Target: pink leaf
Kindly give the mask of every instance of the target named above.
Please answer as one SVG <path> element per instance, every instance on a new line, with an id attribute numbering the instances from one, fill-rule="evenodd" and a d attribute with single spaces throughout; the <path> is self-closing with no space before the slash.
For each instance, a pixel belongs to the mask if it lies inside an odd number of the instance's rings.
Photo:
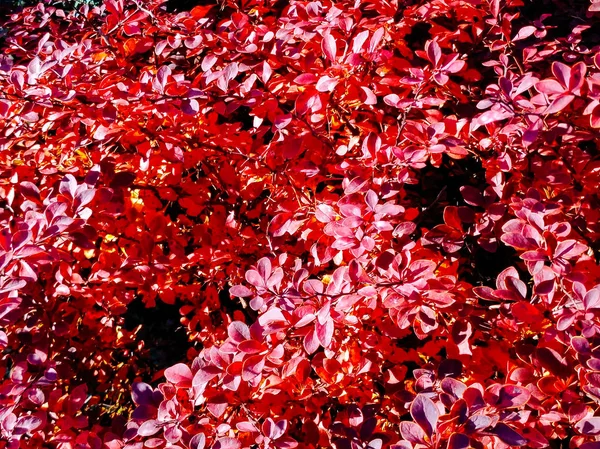
<path id="1" fill-rule="evenodd" d="M 373 105 L 377 104 L 377 98 L 376 96 L 370 88 L 363 86 L 361 86 L 361 100 L 364 104 L 369 105 Z"/>
<path id="2" fill-rule="evenodd" d="M 571 75 L 569 81 L 569 91 L 578 94 L 580 89 L 583 85 L 585 81 L 585 75 L 587 71 L 587 67 L 585 63 L 580 61 L 572 67 L 571 71 Z"/>
<path id="3" fill-rule="evenodd" d="M 573 95 L 561 95 L 552 102 L 543 112 L 544 115 L 553 114 L 561 111 L 564 109 L 574 100 L 575 96 Z"/>
<path id="4" fill-rule="evenodd" d="M 330 61 L 334 62 L 336 58 L 337 49 L 336 40 L 332 35 L 328 33 L 323 37 L 322 44 L 322 50 L 324 54 Z"/>
<path id="5" fill-rule="evenodd" d="M 527 238 L 521 234 L 515 233 L 506 233 L 501 236 L 501 241 L 508 245 L 518 249 L 526 250 L 529 249 L 536 249 L 536 247 L 531 240 Z"/>
<path id="6" fill-rule="evenodd" d="M 20 183 L 20 190 L 21 192 L 26 198 L 36 200 L 34 201 L 39 201 L 40 199 L 40 192 L 38 188 L 35 184 L 32 183 L 27 181 L 24 181 Z"/>
<path id="7" fill-rule="evenodd" d="M 562 241 L 558 244 L 554 253 L 554 257 L 558 257 L 566 259 L 570 259 L 575 257 L 581 254 L 587 250 L 588 246 L 581 243 L 571 239 L 571 240 Z"/>
<path id="8" fill-rule="evenodd" d="M 334 324 L 332 319 L 328 319 L 324 324 L 316 323 L 315 328 L 317 335 L 317 337 L 321 345 L 326 348 L 330 345 L 333 336 L 334 330 Z"/>
<path id="9" fill-rule="evenodd" d="M 155 420 L 150 420 L 143 423 L 137 430 L 137 434 L 140 436 L 145 437 L 154 435 L 162 429 L 162 424 Z"/>
<path id="10" fill-rule="evenodd" d="M 301 75 L 300 75 L 294 79 L 294 83 L 301 85 L 307 85 L 316 83 L 319 78 L 315 75 L 311 73 L 305 73 Z"/>
<path id="11" fill-rule="evenodd" d="M 238 321 L 233 321 L 228 327 L 228 334 L 231 339 L 232 340 L 237 343 L 250 339 L 250 332 L 248 327 L 245 323 Z"/>
<path id="12" fill-rule="evenodd" d="M 259 324 L 264 327 L 275 322 L 285 322 L 287 321 L 281 310 L 277 308 L 271 308 L 266 312 L 259 317 L 258 320 Z"/>
<path id="13" fill-rule="evenodd" d="M 356 36 L 353 41 L 352 48 L 352 53 L 358 54 L 361 50 L 369 35 L 369 31 L 365 30 L 356 35 Z"/>
<path id="14" fill-rule="evenodd" d="M 584 435 L 593 436 L 600 435 L 600 417 L 594 417 L 590 418 L 587 418 L 580 421 L 575 425 L 575 429 L 580 433 Z"/>
<path id="15" fill-rule="evenodd" d="M 283 436 L 287 428 L 287 420 L 279 420 L 275 423 L 271 418 L 267 418 L 267 420 L 263 423 L 262 428 L 264 434 L 273 440 L 276 440 L 282 436 Z"/>
<path id="16" fill-rule="evenodd" d="M 571 70 L 568 66 L 561 62 L 555 61 L 552 65 L 551 69 L 556 79 L 560 82 L 562 86 L 566 89 L 568 88 L 571 76 Z"/>
<path id="17" fill-rule="evenodd" d="M 199 369 L 196 373 L 193 379 L 192 383 L 193 387 L 198 387 L 206 384 L 218 375 L 222 373 L 221 368 L 212 365 L 208 365 Z"/>
<path id="18" fill-rule="evenodd" d="M 266 285 L 264 277 L 262 277 L 258 271 L 250 269 L 245 274 L 245 278 L 248 283 L 256 287 L 262 287 L 262 288 L 266 287 Z M 246 296 L 250 296 L 252 295 L 248 295 Z"/>
<path id="19" fill-rule="evenodd" d="M 262 374 L 262 371 L 265 365 L 266 360 L 264 356 L 260 355 L 254 355 L 256 356 L 251 356 L 244 360 L 242 367 L 242 379 L 245 381 L 249 381 L 253 379 Z"/>
<path id="20" fill-rule="evenodd" d="M 498 402 L 494 405 L 501 408 L 514 407 L 519 407 L 527 403 L 530 397 L 531 397 L 531 393 L 526 388 L 513 385 L 505 385 L 500 388 Z"/>
<path id="21" fill-rule="evenodd" d="M 203 449 L 205 448 L 206 440 L 204 433 L 199 433 L 191 438 L 189 445 L 190 449 Z"/>
<path id="22" fill-rule="evenodd" d="M 435 41 L 429 41 L 425 44 L 425 48 L 429 61 L 433 63 L 434 66 L 437 66 L 441 58 L 442 53 L 439 44 Z"/>
<path id="23" fill-rule="evenodd" d="M 535 88 L 538 92 L 549 95 L 555 95 L 564 93 L 565 89 L 560 83 L 553 79 L 546 79 L 538 82 L 535 86 Z"/>
<path id="24" fill-rule="evenodd" d="M 513 42 L 516 41 L 528 38 L 530 36 L 536 31 L 536 27 L 532 26 L 525 26 L 518 31 L 517 35 L 513 38 Z"/>
<path id="25" fill-rule="evenodd" d="M 77 187 L 77 182 L 73 175 L 68 174 L 64 177 L 59 186 L 59 192 L 64 195 L 72 199 L 74 198 Z"/>
<path id="26" fill-rule="evenodd" d="M 272 266 L 270 260 L 266 257 L 264 257 L 259 260 L 257 264 L 257 268 L 258 272 L 262 278 L 266 281 L 271 276 Z"/>
<path id="27" fill-rule="evenodd" d="M 241 443 L 237 438 L 225 437 L 226 438 L 221 438 L 215 442 L 214 446 L 213 444 L 213 449 L 237 449 L 241 448 L 242 444 Z"/>
<path id="28" fill-rule="evenodd" d="M 319 348 L 320 344 L 315 331 L 313 330 L 312 330 L 305 336 L 303 344 L 305 349 L 308 354 L 312 354 L 313 353 Z"/>
<path id="29" fill-rule="evenodd" d="M 188 388 L 192 386 L 193 375 L 189 367 L 182 363 L 180 363 L 166 369 L 164 373 L 166 379 L 177 386 L 183 388 Z"/>
<path id="30" fill-rule="evenodd" d="M 216 55 L 212 54 L 207 54 L 203 59 L 201 64 L 201 68 L 203 72 L 207 72 L 216 63 L 218 59 Z"/>
<path id="31" fill-rule="evenodd" d="M 230 288 L 229 292 L 232 296 L 241 297 L 247 297 L 252 296 L 255 294 L 250 289 L 242 285 L 235 285 Z"/>
<path id="32" fill-rule="evenodd" d="M 587 292 L 584 298 L 584 306 L 586 311 L 592 309 L 596 309 L 600 308 L 600 291 L 598 288 L 594 288 Z"/>
<path id="33" fill-rule="evenodd" d="M 329 92 L 333 91 L 333 90 L 338 83 L 338 79 L 336 78 L 332 78 L 326 75 L 324 75 L 317 81 L 316 85 L 316 89 L 320 92 Z"/>
<path id="34" fill-rule="evenodd" d="M 383 37 L 385 32 L 384 28 L 378 28 L 373 34 L 369 42 L 369 46 L 368 51 L 370 54 L 374 53 L 377 48 L 379 45 Z"/>

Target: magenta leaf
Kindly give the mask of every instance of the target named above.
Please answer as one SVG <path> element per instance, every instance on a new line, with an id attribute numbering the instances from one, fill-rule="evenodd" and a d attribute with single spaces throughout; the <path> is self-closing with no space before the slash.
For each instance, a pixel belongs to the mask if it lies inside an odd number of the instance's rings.
<path id="1" fill-rule="evenodd" d="M 600 417 L 594 417 L 590 418 L 587 418 L 580 421 L 575 425 L 575 429 L 580 433 L 584 435 L 593 436 L 600 435 Z"/>
<path id="2" fill-rule="evenodd" d="M 580 446 L 580 449 L 600 449 L 600 442 L 587 442 L 589 443 L 585 443 Z M 600 4 L 597 6 L 599 6 L 597 10 L 599 10 L 600 12 Z"/>
<path id="3" fill-rule="evenodd" d="M 28 416 L 22 416 L 16 421 L 15 426 L 13 430 L 13 434 L 19 435 L 28 434 L 38 428 L 42 423 L 42 419 L 37 416 L 30 415 Z"/>
<path id="4" fill-rule="evenodd" d="M 524 437 L 507 425 L 503 423 L 498 423 L 491 432 L 500 438 L 503 442 L 512 446 L 521 446 L 526 445 L 527 441 Z"/>
<path id="5" fill-rule="evenodd" d="M 468 436 L 464 434 L 460 433 L 455 433 L 450 436 L 448 443 L 448 449 L 467 449 L 472 446 L 470 446 L 470 440 Z"/>
<path id="6" fill-rule="evenodd" d="M 485 429 L 492 425 L 493 421 L 490 417 L 481 414 L 477 414 L 468 418 L 465 428 L 471 432 L 477 432 Z"/>
<path id="7" fill-rule="evenodd" d="M 263 424 L 262 427 L 263 434 L 269 437 L 270 439 L 275 440 L 283 436 L 287 428 L 287 420 L 279 420 L 275 423 L 271 418 L 267 418 Z"/>
<path id="8" fill-rule="evenodd" d="M 561 62 L 557 61 L 552 63 L 551 69 L 554 75 L 565 89 L 569 84 L 571 76 L 571 70 L 568 66 Z"/>
<path id="9" fill-rule="evenodd" d="M 498 402 L 494 405 L 499 408 L 518 407 L 524 405 L 528 401 L 532 394 L 528 390 L 523 387 L 518 386 L 514 385 L 505 385 L 501 387 L 499 393 L 499 397 Z"/>
<path id="10" fill-rule="evenodd" d="M 151 386 L 143 382 L 137 382 L 132 385 L 132 399 L 136 405 L 149 405 L 153 404 L 153 390 Z"/>
<path id="11" fill-rule="evenodd" d="M 400 424 L 400 432 L 403 438 L 408 441 L 414 444 L 425 444 L 426 440 L 426 435 L 422 427 L 413 422 L 409 421 L 402 421 Z"/>
<path id="12" fill-rule="evenodd" d="M 330 343 L 331 343 L 334 331 L 334 325 L 333 320 L 329 319 L 323 324 L 316 322 L 315 327 L 317 337 L 321 345 L 326 348 L 329 347 Z"/>
<path id="13" fill-rule="evenodd" d="M 423 394 L 418 394 L 412 403 L 410 409 L 411 416 L 421 427 L 430 438 L 432 436 L 436 428 L 439 415 L 439 411 L 434 402 L 428 397 Z"/>
<path id="14" fill-rule="evenodd" d="M 450 377 L 447 377 L 442 380 L 440 384 L 441 388 L 444 392 L 453 396 L 458 399 L 458 398 L 462 398 L 463 394 L 466 389 L 465 384 L 457 380 Z"/>

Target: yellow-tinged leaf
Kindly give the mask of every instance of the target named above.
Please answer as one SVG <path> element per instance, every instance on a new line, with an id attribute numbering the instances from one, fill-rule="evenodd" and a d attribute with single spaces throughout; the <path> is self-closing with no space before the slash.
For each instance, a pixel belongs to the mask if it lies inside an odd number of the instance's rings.
<path id="1" fill-rule="evenodd" d="M 88 250 L 84 250 L 83 253 L 86 258 L 89 259 L 93 258 L 95 254 L 95 249 L 86 249 Z"/>

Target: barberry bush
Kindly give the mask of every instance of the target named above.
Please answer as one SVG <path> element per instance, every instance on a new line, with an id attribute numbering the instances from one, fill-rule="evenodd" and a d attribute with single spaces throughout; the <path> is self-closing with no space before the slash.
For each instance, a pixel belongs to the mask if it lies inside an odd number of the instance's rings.
<path id="1" fill-rule="evenodd" d="M 153 0 L 107 0 L 68 11 L 44 2 L 11 15 L 3 25 L 0 50 L 0 448 L 113 449 L 411 449 L 600 448 L 600 2 L 548 0 L 363 0 L 319 1 L 229 0 L 200 4 L 187 11 Z"/>

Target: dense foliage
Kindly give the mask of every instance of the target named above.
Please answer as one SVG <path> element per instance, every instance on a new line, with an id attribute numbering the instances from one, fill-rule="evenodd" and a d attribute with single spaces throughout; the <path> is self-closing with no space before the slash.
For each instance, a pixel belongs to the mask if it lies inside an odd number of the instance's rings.
<path id="1" fill-rule="evenodd" d="M 545 0 L 366 0 L 318 1 L 224 0 L 180 12 L 143 0 L 109 0 L 67 12 L 46 3 L 23 9 L 3 24 L 0 68 L 0 448 L 116 449 L 297 448 L 375 449 L 552 447 L 600 449 L 600 20 L 600 2 Z"/>

